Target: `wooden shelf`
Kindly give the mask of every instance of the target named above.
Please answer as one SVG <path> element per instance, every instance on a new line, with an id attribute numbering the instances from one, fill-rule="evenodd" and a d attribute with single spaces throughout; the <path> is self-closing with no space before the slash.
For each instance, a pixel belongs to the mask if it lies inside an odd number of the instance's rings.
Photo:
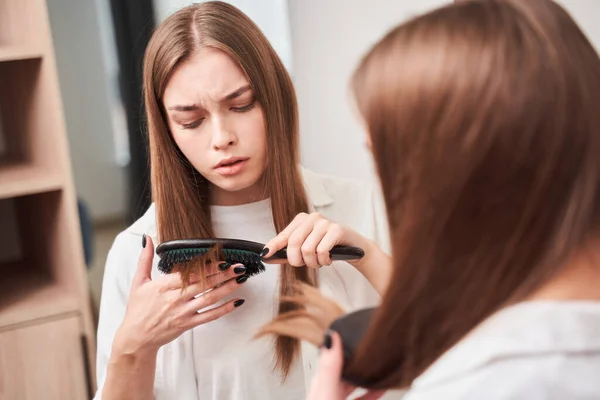
<path id="1" fill-rule="evenodd" d="M 24 164 L 18 164 L 14 165 L 0 165 L 0 199 L 43 193 L 58 190 L 62 188 L 62 180 L 56 173 L 52 172 L 46 171 L 38 167 Z"/>
<path id="2" fill-rule="evenodd" d="M 35 399 L 59 400 L 91 398 L 95 389 L 95 335 L 77 206 L 77 195 L 73 182 L 61 96 L 46 0 L 0 0 L 0 399 Z"/>
<path id="3" fill-rule="evenodd" d="M 33 269 L 27 265 L 14 263 L 2 265 L 3 276 L 0 282 L 0 331 L 10 326 L 14 326 L 23 323 L 59 315 L 78 312 L 80 308 L 76 297 L 66 291 L 63 287 L 52 281 L 48 275 Z"/>
<path id="4" fill-rule="evenodd" d="M 43 57 L 43 52 L 40 48 L 32 46 L 0 46 L 0 62 L 14 61 L 30 59 L 41 58 Z"/>

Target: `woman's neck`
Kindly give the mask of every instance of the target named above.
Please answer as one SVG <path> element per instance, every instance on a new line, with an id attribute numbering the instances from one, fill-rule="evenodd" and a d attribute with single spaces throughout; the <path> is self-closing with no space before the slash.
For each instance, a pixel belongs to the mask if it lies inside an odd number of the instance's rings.
<path id="1" fill-rule="evenodd" d="M 597 238 L 586 243 L 567 263 L 565 267 L 558 272 L 558 274 L 532 294 L 529 299 L 532 300 L 600 300 L 600 239 Z"/>
<path id="2" fill-rule="evenodd" d="M 210 204 L 216 206 L 237 206 L 252 203 L 266 199 L 268 196 L 262 185 L 253 185 L 251 187 L 237 191 L 228 191 L 214 186 L 210 187 L 209 194 Z"/>

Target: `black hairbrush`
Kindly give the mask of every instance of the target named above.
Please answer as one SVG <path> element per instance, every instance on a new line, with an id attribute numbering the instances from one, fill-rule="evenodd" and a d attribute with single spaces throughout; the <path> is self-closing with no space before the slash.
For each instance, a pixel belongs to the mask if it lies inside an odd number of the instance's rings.
<path id="1" fill-rule="evenodd" d="M 336 332 L 340 335 L 342 342 L 344 364 L 347 365 L 354 354 L 358 345 L 364 336 L 369 326 L 376 308 L 366 308 L 345 315 L 337 319 L 330 325 L 330 329 Z M 342 374 L 342 379 L 354 386 L 368 388 L 368 383 L 355 378 L 346 374 Z"/>
<path id="2" fill-rule="evenodd" d="M 263 261 L 273 263 L 280 263 L 287 262 L 287 252 L 285 248 L 278 251 L 268 258 L 260 257 L 265 245 L 261 243 L 245 240 L 222 238 L 212 238 L 210 239 L 182 239 L 166 241 L 157 246 L 156 253 L 160 258 L 157 269 L 164 273 L 170 273 L 173 267 L 177 264 L 188 262 L 194 258 L 203 256 L 216 247 L 220 248 L 220 258 L 224 261 L 233 264 L 241 263 L 247 268 L 246 275 L 255 275 L 265 271 Z M 363 249 L 356 247 L 338 245 L 331 248 L 330 255 L 332 261 L 344 260 L 344 261 L 361 259 L 364 255 Z"/>

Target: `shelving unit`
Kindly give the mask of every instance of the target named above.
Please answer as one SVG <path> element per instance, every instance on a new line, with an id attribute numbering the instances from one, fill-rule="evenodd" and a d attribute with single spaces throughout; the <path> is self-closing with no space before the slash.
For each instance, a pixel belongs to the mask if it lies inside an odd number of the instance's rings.
<path id="1" fill-rule="evenodd" d="M 18 327 L 31 321 L 41 320 L 51 317 L 77 314 L 79 310 L 79 303 L 76 297 L 66 289 L 56 284 L 49 275 L 42 272 L 27 273 L 27 265 L 14 264 L 9 267 L 15 268 L 15 272 L 9 273 L 0 285 L 1 296 L 0 301 L 0 308 L 2 312 L 0 316 L 0 330 L 7 330 L 11 327 Z"/>
<path id="2" fill-rule="evenodd" d="M 95 341 L 91 308 L 68 145 L 50 30 L 45 0 L 0 0 L 0 391 L 0 400 L 17 399 L 79 400 L 92 397 L 96 384 L 94 380 Z"/>

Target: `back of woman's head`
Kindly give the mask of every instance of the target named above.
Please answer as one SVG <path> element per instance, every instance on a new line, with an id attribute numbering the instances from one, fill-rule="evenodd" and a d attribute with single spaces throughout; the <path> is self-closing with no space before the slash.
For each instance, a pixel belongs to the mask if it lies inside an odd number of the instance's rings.
<path id="1" fill-rule="evenodd" d="M 390 288 L 357 360 L 371 359 L 377 362 L 353 368 L 366 380 L 381 385 L 406 384 L 473 327 L 502 306 L 523 299 L 553 275 L 590 236 L 596 234 L 600 221 L 600 112 L 600 61 L 596 52 L 567 13 L 550 0 L 483 0 L 461 2 L 413 20 L 390 33 L 367 55 L 355 74 L 354 87 L 359 107 L 367 125 L 387 207 L 392 240 L 395 269 Z"/>
<path id="2" fill-rule="evenodd" d="M 550 0 L 473 0 L 451 5 L 420 16 L 394 29 L 369 51 L 354 74 L 353 87 L 358 106 L 372 142 L 372 148 L 387 207 L 393 251 L 394 272 L 388 290 L 353 361 L 346 367 L 346 374 L 371 387 L 387 388 L 407 385 L 443 353 L 487 317 L 505 305 L 522 300 L 553 275 L 593 235 L 597 234 L 600 223 L 600 112 L 600 61 L 597 54 L 568 14 Z"/>

